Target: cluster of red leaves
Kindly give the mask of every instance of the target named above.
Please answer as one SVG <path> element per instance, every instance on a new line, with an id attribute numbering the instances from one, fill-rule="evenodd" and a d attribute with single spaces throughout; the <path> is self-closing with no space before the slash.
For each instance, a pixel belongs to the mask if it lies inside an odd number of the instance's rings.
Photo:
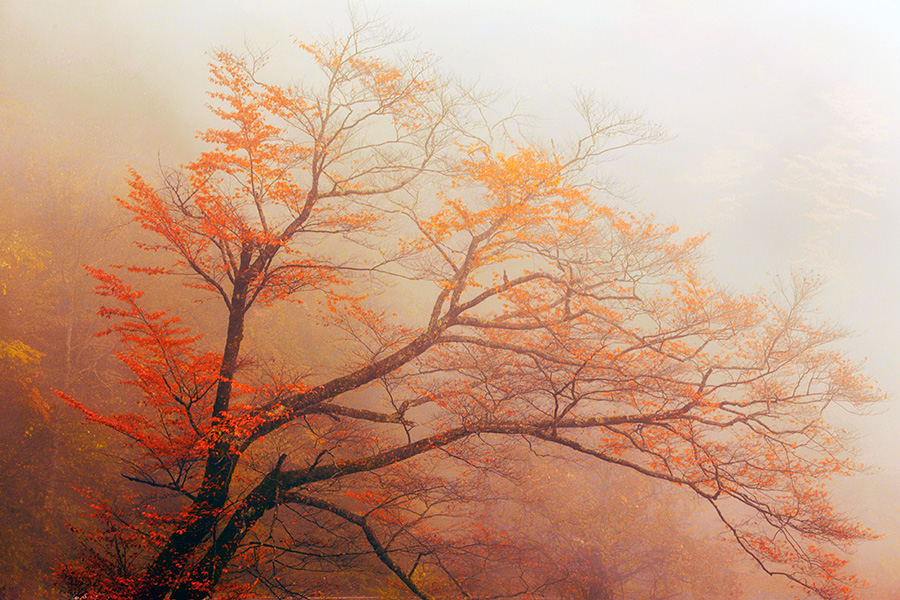
<path id="1" fill-rule="evenodd" d="M 109 427 L 126 436 L 140 451 L 140 462 L 149 470 L 163 470 L 170 474 L 173 483 L 182 481 L 192 465 L 203 458 L 208 447 L 210 430 L 209 418 L 213 392 L 218 379 L 219 354 L 209 352 L 197 352 L 194 347 L 199 336 L 192 336 L 176 317 L 170 317 L 164 312 L 148 312 L 138 303 L 144 293 L 135 290 L 115 275 L 98 269 L 89 269 L 90 274 L 99 281 L 96 294 L 115 300 L 116 305 L 102 308 L 99 314 L 113 320 L 113 326 L 97 335 L 119 335 L 123 350 L 116 354 L 134 376 L 122 382 L 139 390 L 138 410 L 118 416 L 105 416 L 92 411 L 65 393 L 60 395 L 80 410 L 91 420 Z"/>

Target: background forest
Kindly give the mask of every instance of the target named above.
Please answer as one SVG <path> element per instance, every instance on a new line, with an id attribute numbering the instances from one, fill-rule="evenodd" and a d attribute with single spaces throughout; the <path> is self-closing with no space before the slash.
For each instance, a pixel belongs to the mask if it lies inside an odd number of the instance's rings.
<path id="1" fill-rule="evenodd" d="M 605 186 L 628 211 L 656 213 L 660 223 L 677 222 L 687 237 L 709 231 L 702 268 L 741 293 L 772 286 L 766 271 L 788 275 L 793 267 L 812 268 L 827 280 L 815 303 L 820 321 L 840 321 L 860 332 L 841 345 L 893 397 L 896 389 L 893 300 L 900 283 L 894 267 L 897 184 L 889 166 L 896 155 L 897 64 L 900 53 L 882 26 L 900 18 L 886 6 L 834 7 L 814 15 L 803 3 L 746 11 L 729 5 L 649 3 L 639 9 L 578 6 L 548 14 L 543 7 L 500 3 L 462 8 L 385 2 L 368 8 L 419 31 L 410 52 L 433 48 L 446 70 L 489 90 L 504 89 L 498 105 L 520 116 L 525 139 L 545 138 L 555 146 L 577 135 L 577 111 L 565 111 L 581 85 L 663 124 L 667 142 L 632 148 L 602 166 Z M 205 148 L 193 134 L 215 124 L 204 108 L 210 49 L 267 48 L 277 75 L 296 83 L 290 37 L 339 36 L 348 29 L 345 7 L 328 10 L 305 3 L 228 4 L 187 9 L 170 2 L 147 12 L 99 1 L 78 11 L 56 3 L 9 3 L 0 8 L 5 31 L 0 136 L 0 395 L 4 417 L 0 426 L 0 597 L 17 599 L 58 595 L 51 575 L 61 562 L 85 556 L 85 534 L 96 530 L 96 499 L 132 496 L 136 488 L 123 474 L 123 440 L 64 403 L 52 390 L 62 390 L 99 414 L 120 414 L 127 369 L 116 359 L 117 339 L 95 335 L 110 325 L 96 316 L 103 302 L 82 266 L 147 264 L 135 241 L 149 239 L 112 200 L 125 195 L 128 167 L 151 178 L 164 167 L 186 163 Z M 516 475 L 496 480 L 479 516 L 499 539 L 509 539 L 507 564 L 531 565 L 537 555 L 554 567 L 530 593 L 581 598 L 792 598 L 783 580 L 763 576 L 689 493 L 640 476 L 561 455 L 535 462 L 525 449 L 511 449 Z M 887 402 L 873 420 L 840 411 L 830 416 L 860 437 L 846 440 L 862 463 L 881 469 L 829 484 L 841 510 L 884 536 L 848 554 L 851 568 L 870 581 L 861 598 L 890 598 L 896 587 L 897 518 L 891 482 L 897 471 L 894 408 Z M 245 345 L 272 364 L 290 358 L 336 364 L 345 357 L 314 355 L 289 329 L 297 314 L 291 307 L 265 307 L 247 331 Z M 145 288 L 147 305 L 172 307 L 213 346 L 223 343 L 222 312 L 176 281 L 156 281 Z M 313 570 L 301 582 L 309 592 L 386 595 L 408 594 L 402 583 L 371 575 L 385 568 L 371 557 L 345 567 L 342 582 Z M 590 22 L 607 36 L 582 30 L 579 21 Z M 131 557 L 123 547 L 120 566 L 127 570 Z M 106 559 L 120 549 L 106 546 Z"/>

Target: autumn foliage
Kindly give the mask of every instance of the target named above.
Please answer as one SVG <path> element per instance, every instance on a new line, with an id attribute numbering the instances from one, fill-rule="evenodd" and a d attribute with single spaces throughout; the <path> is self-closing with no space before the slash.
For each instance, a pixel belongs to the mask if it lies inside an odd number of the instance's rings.
<path id="1" fill-rule="evenodd" d="M 855 580 L 843 571 L 839 552 L 870 533 L 833 510 L 827 495 L 828 480 L 853 471 L 841 433 L 825 421 L 832 404 L 867 405 L 881 396 L 832 345 L 842 332 L 816 323 L 809 307 L 818 283 L 802 273 L 768 293 L 733 295 L 707 279 L 695 263 L 702 238 L 684 238 L 673 228 L 615 208 L 592 181 L 595 165 L 609 152 L 659 136 L 654 126 L 585 102 L 586 134 L 568 146 L 548 148 L 505 137 L 478 120 L 482 107 L 420 59 L 390 62 L 373 31 L 361 27 L 344 39 L 296 46 L 318 68 L 307 84 L 287 88 L 264 82 L 262 59 L 219 52 L 211 65 L 212 109 L 223 125 L 199 134 L 209 148 L 181 169 L 163 172 L 156 184 L 132 172 L 129 196 L 119 202 L 149 234 L 140 238 L 153 260 L 149 267 L 89 269 L 107 302 L 108 334 L 118 336 L 134 405 L 118 415 L 101 414 L 69 398 L 88 418 L 123 433 L 130 447 L 125 476 L 137 485 L 134 499 L 94 502 L 100 527 L 85 538 L 86 558 L 60 568 L 60 579 L 84 598 L 191 599 L 218 593 L 331 593 L 350 581 L 399 586 L 423 598 L 547 593 L 562 589 L 527 545 L 493 529 L 483 506 L 497 479 L 516 480 L 518 455 L 577 456 L 689 490 L 719 519 L 733 546 L 804 591 L 830 599 L 852 598 Z M 200 338 L 171 312 L 149 308 L 136 286 L 154 285 L 144 277 L 175 277 L 225 306 L 219 329 Z M 289 302 L 304 355 L 319 359 L 279 369 L 246 354 L 244 337 L 262 306 L 276 308 Z"/>

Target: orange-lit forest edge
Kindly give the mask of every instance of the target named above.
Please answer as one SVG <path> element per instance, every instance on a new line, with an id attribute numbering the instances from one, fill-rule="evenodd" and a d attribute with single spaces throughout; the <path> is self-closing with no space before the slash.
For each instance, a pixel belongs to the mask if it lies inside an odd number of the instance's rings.
<path id="1" fill-rule="evenodd" d="M 45 540 L 62 548 L 73 531 L 80 544 L 53 570 L 55 585 L 70 597 L 144 600 L 377 593 L 423 598 L 541 597 L 588 598 L 740 598 L 740 556 L 802 595 L 849 600 L 860 583 L 845 568 L 844 552 L 874 534 L 833 507 L 827 489 L 832 478 L 856 472 L 845 433 L 827 423 L 831 406 L 866 408 L 882 395 L 834 346 L 843 331 L 816 321 L 816 277 L 799 272 L 756 296 L 734 295 L 708 279 L 698 265 L 702 237 L 686 237 L 648 217 L 621 211 L 599 181 L 607 159 L 626 147 L 661 139 L 657 126 L 582 98 L 583 133 L 567 144 L 543 144 L 519 135 L 509 119 L 490 120 L 491 105 L 439 73 L 425 56 L 398 57 L 377 27 L 360 26 L 345 37 L 321 43 L 296 43 L 299 60 L 314 66 L 295 87 L 267 83 L 264 57 L 217 52 L 211 65 L 211 109 L 222 125 L 199 134 L 207 149 L 183 167 L 130 175 L 120 206 L 137 225 L 126 234 L 142 251 L 88 264 L 106 328 L 99 337 L 79 336 L 90 299 L 70 297 L 87 285 L 81 280 L 42 294 L 41 272 L 67 252 L 9 226 L 1 234 L 4 330 L 0 330 L 3 400 L 19 417 L 5 424 L 4 445 L 0 459 L 33 487 L 6 485 L 4 521 L 22 529 L 2 565 L 12 581 L 54 552 L 31 547 L 48 523 L 41 510 L 59 515 Z M 70 319 L 24 329 L 26 300 L 11 286 L 28 272 L 34 310 L 70 308 Z M 716 541 L 700 542 L 690 523 L 695 511 L 716 524 Z M 40 347 L 41 336 L 67 339 L 55 355 Z M 293 350 L 265 352 L 267 338 Z M 54 457 L 46 480 L 41 456 Z"/>

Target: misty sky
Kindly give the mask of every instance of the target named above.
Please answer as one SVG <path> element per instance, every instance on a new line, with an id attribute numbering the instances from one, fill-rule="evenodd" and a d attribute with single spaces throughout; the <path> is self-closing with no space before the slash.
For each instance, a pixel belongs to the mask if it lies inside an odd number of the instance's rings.
<path id="1" fill-rule="evenodd" d="M 889 483 L 900 478 L 900 374 L 900 105 L 900 2 L 668 0 L 539 2 L 534 0 L 370 0 L 363 8 L 411 30 L 416 46 L 440 58 L 445 71 L 518 99 L 544 135 L 562 141 L 577 131 L 571 103 L 575 89 L 592 90 L 602 98 L 663 125 L 671 137 L 666 143 L 632 149 L 607 168 L 629 192 L 622 205 L 678 224 L 687 234 L 710 232 L 707 250 L 709 268 L 727 285 L 748 292 L 795 267 L 812 268 L 828 280 L 820 302 L 823 318 L 841 322 L 857 333 L 846 346 L 893 398 L 880 415 L 853 422 L 864 434 L 858 443 L 863 460 L 883 470 L 855 483 L 857 511 L 887 537 L 871 546 L 890 553 L 900 548 L 900 521 Z M 197 146 L 192 134 L 211 123 L 204 105 L 209 49 L 271 48 L 273 71 L 295 81 L 304 75 L 291 69 L 291 35 L 304 38 L 346 29 L 346 4 L 305 1 L 0 0 L 0 102 L 26 107 L 52 128 L 59 140 L 79 147 L 89 159 L 123 172 L 127 166 L 182 163 Z M 890 556 L 870 559 L 890 569 Z"/>

